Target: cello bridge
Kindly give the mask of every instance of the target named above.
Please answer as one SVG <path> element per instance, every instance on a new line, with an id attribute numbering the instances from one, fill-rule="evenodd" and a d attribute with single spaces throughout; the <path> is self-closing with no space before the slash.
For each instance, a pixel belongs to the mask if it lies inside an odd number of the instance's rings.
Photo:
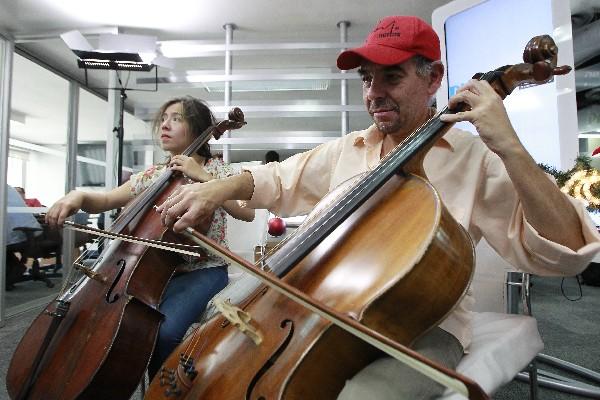
<path id="1" fill-rule="evenodd" d="M 94 271 L 90 268 L 82 264 L 78 263 L 74 263 L 73 265 L 75 269 L 79 270 L 80 271 L 89 278 L 103 283 L 106 282 L 107 278 L 98 273 Z"/>
<path id="2" fill-rule="evenodd" d="M 261 344 L 263 339 L 262 333 L 250 323 L 251 319 L 250 314 L 231 304 L 228 300 L 225 300 L 218 298 L 213 301 L 215 306 L 223 316 L 239 330 L 251 339 L 257 346 Z"/>

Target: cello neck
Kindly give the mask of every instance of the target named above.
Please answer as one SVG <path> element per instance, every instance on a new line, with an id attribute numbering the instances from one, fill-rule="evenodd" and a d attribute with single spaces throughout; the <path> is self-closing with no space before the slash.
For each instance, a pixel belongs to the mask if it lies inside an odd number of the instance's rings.
<path id="1" fill-rule="evenodd" d="M 143 193 L 136 197 L 114 222 L 110 230 L 112 232 L 120 232 L 141 212 L 154 205 L 156 199 L 170 183 L 173 171 L 167 170 L 147 189 Z M 212 138 L 219 139 L 222 134 L 227 131 L 241 128 L 245 124 L 243 112 L 237 106 L 229 112 L 227 119 L 209 127 L 203 132 L 184 150 L 183 155 L 188 156 L 192 155 Z"/>

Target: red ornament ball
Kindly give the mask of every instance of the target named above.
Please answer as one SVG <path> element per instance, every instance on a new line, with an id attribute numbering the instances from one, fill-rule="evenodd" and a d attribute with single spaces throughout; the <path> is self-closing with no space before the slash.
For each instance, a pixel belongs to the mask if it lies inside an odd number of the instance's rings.
<path id="1" fill-rule="evenodd" d="M 285 222 L 282 218 L 276 217 L 269 219 L 268 224 L 268 233 L 272 236 L 280 236 L 284 234 L 286 230 L 286 224 Z"/>

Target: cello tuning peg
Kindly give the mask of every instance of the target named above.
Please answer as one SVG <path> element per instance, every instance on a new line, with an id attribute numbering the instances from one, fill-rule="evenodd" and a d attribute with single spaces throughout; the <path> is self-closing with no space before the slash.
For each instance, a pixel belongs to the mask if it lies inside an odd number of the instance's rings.
<path id="1" fill-rule="evenodd" d="M 181 394 L 181 390 L 178 388 L 173 389 L 169 388 L 168 387 L 165 391 L 166 398 L 167 397 L 177 397 Z"/>

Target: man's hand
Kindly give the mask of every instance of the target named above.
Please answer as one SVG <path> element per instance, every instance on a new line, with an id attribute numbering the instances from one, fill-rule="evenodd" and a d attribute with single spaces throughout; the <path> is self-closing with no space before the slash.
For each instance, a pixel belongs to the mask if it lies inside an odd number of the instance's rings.
<path id="1" fill-rule="evenodd" d="M 162 204 L 156 210 L 161 213 L 161 221 L 166 226 L 172 227 L 174 232 L 180 232 L 189 227 L 193 227 L 201 224 L 212 217 L 215 210 L 222 205 L 224 200 L 219 200 L 218 191 L 212 186 L 219 186 L 210 183 L 218 181 L 212 181 L 208 183 L 198 183 L 182 186 L 178 189 Z"/>
<path id="2" fill-rule="evenodd" d="M 567 198 L 545 174 L 521 143 L 509 120 L 501 98 L 486 81 L 471 80 L 454 96 L 449 100 L 449 108 L 453 108 L 462 102 L 469 106 L 470 110 L 453 114 L 441 115 L 440 120 L 447 122 L 470 121 L 476 127 L 481 139 L 491 151 L 497 154 L 503 163 L 521 202 L 526 219 L 539 234 L 547 239 L 576 251 L 585 244 L 580 221 L 576 211 Z"/>
<path id="3" fill-rule="evenodd" d="M 228 200 L 249 200 L 253 194 L 254 186 L 252 175 L 247 171 L 240 174 L 222 179 L 217 179 L 204 183 L 198 183 L 182 186 L 171 195 L 164 203 L 157 207 L 157 211 L 161 213 L 161 220 L 164 225 L 172 227 L 175 232 L 180 232 L 186 228 L 196 226 L 212 218 L 214 211 Z"/>
<path id="4" fill-rule="evenodd" d="M 462 112 L 441 115 L 440 119 L 445 122 L 452 122 L 469 121 L 475 126 L 481 138 L 491 151 L 503 158 L 513 152 L 523 152 L 524 149 L 508 118 L 502 99 L 486 81 L 470 80 L 449 100 L 448 105 L 450 109 L 455 108 L 460 102 L 468 105 L 470 109 Z"/>

